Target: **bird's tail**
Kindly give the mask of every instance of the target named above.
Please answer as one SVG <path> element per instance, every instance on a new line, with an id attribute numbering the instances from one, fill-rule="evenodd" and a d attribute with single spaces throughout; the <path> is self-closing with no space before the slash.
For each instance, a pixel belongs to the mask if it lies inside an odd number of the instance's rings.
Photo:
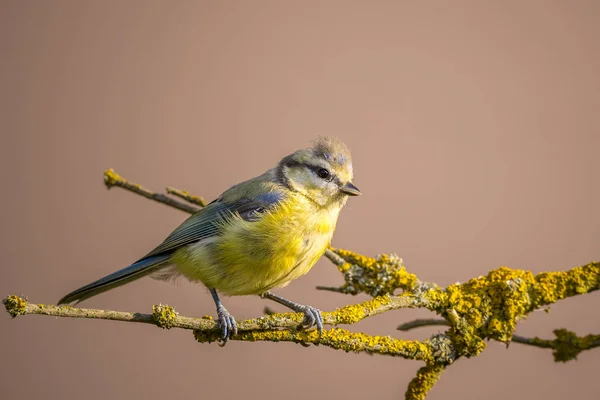
<path id="1" fill-rule="evenodd" d="M 82 287 L 68 294 L 58 301 L 57 305 L 64 304 L 77 303 L 106 291 L 120 286 L 150 274 L 169 264 L 170 254 L 162 254 L 143 259 L 125 268 L 104 277 Z"/>

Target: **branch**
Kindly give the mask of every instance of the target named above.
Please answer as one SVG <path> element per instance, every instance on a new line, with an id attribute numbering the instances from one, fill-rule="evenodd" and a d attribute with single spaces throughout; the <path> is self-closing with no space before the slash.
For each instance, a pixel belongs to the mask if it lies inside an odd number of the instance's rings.
<path id="1" fill-rule="evenodd" d="M 3 302 L 8 313 L 13 317 L 32 314 L 60 317 L 100 319 L 133 322 L 138 322 L 156 324 L 154 320 L 147 314 L 79 308 L 66 305 L 59 306 L 29 303 L 27 299 L 14 295 L 5 298 Z M 345 324 L 353 324 L 369 317 L 381 314 L 387 311 L 404 308 L 415 308 L 420 306 L 419 300 L 410 296 L 401 295 L 392 297 L 388 296 L 383 296 L 356 304 L 343 307 L 331 312 L 322 312 L 324 324 L 334 326 Z M 237 322 L 238 328 L 241 331 L 281 328 L 297 329 L 304 319 L 304 313 L 287 313 L 276 313 L 258 318 Z M 166 307 L 174 312 L 169 318 L 171 327 L 185 329 L 208 330 L 216 330 L 214 321 L 208 317 L 200 319 L 187 317 L 179 317 L 172 307 L 157 305 L 158 308 Z"/>
<path id="2" fill-rule="evenodd" d="M 416 319 L 406 323 L 400 324 L 397 328 L 397 330 L 404 331 L 408 331 L 417 328 L 428 326 L 450 326 L 449 322 L 444 319 Z"/>
<path id="3" fill-rule="evenodd" d="M 177 189 L 172 187 L 167 187 L 166 192 L 173 195 L 181 198 L 192 204 L 194 204 L 201 207 L 205 207 L 207 204 L 205 200 L 201 197 L 197 196 L 191 194 L 186 191 Z"/>
<path id="4" fill-rule="evenodd" d="M 147 198 L 172 207 L 188 213 L 194 213 L 200 210 L 196 207 L 194 207 L 176 200 L 163 194 L 153 192 L 145 188 L 138 184 L 132 183 L 123 178 L 112 169 L 109 169 L 104 172 L 104 181 L 107 188 L 110 189 L 115 186 L 122 188 Z M 183 192 L 176 189 L 171 190 L 176 191 L 184 197 Z"/>
<path id="5" fill-rule="evenodd" d="M 583 351 L 592 349 L 600 346 L 600 335 L 593 335 L 591 334 L 581 337 L 572 332 L 565 329 L 557 329 L 553 331 L 557 339 L 552 340 L 547 340 L 536 337 L 530 338 L 514 335 L 512 339 L 515 342 L 536 347 L 553 349 L 554 362 L 566 362 L 572 360 L 576 360 L 578 355 Z"/>
<path id="6" fill-rule="evenodd" d="M 565 329 L 558 329 L 553 331 L 556 337 L 554 340 L 541 339 L 537 337 L 530 338 L 514 334 L 511 340 L 513 342 L 541 348 L 553 349 L 554 362 L 566 362 L 572 360 L 576 360 L 578 355 L 583 351 L 592 349 L 600 346 L 600 335 L 595 335 L 591 334 L 581 337 L 572 332 Z M 396 328 L 401 331 L 406 331 L 417 328 L 429 326 L 449 326 L 448 320 L 440 319 L 417 319 L 400 325 Z"/>
<path id="7" fill-rule="evenodd" d="M 301 330 L 250 330 L 241 332 L 233 336 L 231 340 L 251 341 L 291 342 L 305 345 L 309 343 L 334 349 L 339 349 L 349 352 L 397 356 L 407 359 L 425 361 L 429 363 L 438 361 L 444 364 L 451 363 L 455 358 L 455 353 L 448 338 L 442 341 L 433 338 L 423 341 L 395 339 L 389 336 L 374 336 L 362 333 L 356 333 L 340 328 L 325 329 L 320 336 L 316 330 L 305 331 Z M 195 330 L 194 335 L 197 341 L 202 343 L 218 341 L 220 333 L 216 331 L 208 331 Z M 448 354 L 447 358 L 434 357 L 434 354 Z"/>
<path id="8" fill-rule="evenodd" d="M 428 364 L 418 370 L 416 377 L 412 379 L 405 394 L 405 400 L 420 400 L 425 399 L 427 394 L 440 377 L 445 368 L 443 365 L 435 364 Z"/>
<path id="9" fill-rule="evenodd" d="M 448 338 L 436 337 L 423 342 L 369 335 L 361 333 L 353 333 L 343 329 L 335 328 L 323 331 L 320 338 L 316 330 L 303 331 L 299 329 L 304 316 L 297 313 L 280 313 L 237 322 L 239 333 L 229 340 L 252 341 L 283 341 L 299 343 L 311 343 L 347 351 L 396 356 L 414 360 L 449 363 L 455 358 L 455 353 Z M 30 314 L 60 317 L 97 319 L 150 324 L 166 329 L 175 328 L 193 330 L 196 340 L 200 342 L 211 342 L 218 341 L 221 333 L 212 317 L 194 318 L 179 316 L 173 307 L 165 305 L 154 305 L 152 314 L 123 312 L 29 303 L 26 299 L 13 295 L 2 299 L 6 309 L 13 317 Z M 329 325 L 340 323 L 353 323 L 369 316 L 378 314 L 388 310 L 391 303 L 401 307 L 404 303 L 387 302 L 375 299 L 354 306 L 350 306 L 327 313 L 323 313 L 325 323 Z M 347 313 L 352 308 L 350 319 Z"/>

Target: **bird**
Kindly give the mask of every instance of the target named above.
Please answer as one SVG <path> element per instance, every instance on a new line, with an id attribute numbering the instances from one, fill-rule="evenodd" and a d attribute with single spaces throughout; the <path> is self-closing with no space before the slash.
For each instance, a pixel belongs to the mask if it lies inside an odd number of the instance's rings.
<path id="1" fill-rule="evenodd" d="M 358 196 L 362 192 L 353 184 L 353 169 L 350 150 L 339 138 L 323 136 L 316 139 L 310 147 L 300 149 L 282 158 L 275 166 L 260 175 L 230 187 L 212 202 L 186 219 L 160 244 L 142 258 L 130 265 L 71 292 L 59 300 L 58 304 L 76 304 L 104 292 L 146 276 L 165 281 L 182 276 L 191 282 L 203 284 L 211 294 L 215 304 L 218 318 L 216 322 L 220 337 L 224 344 L 238 332 L 236 321 L 223 304 L 219 295 L 230 296 L 258 295 L 305 315 L 301 326 L 308 327 L 316 326 L 320 336 L 323 329 L 323 318 L 320 310 L 312 306 L 293 302 L 271 292 L 308 273 L 330 245 L 340 212 L 350 196 Z"/>

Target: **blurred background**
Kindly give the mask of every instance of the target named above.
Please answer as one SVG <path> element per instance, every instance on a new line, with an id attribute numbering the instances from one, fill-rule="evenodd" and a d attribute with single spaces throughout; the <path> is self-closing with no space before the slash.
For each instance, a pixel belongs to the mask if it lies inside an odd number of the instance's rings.
<path id="1" fill-rule="evenodd" d="M 119 189 L 105 190 L 101 173 L 108 167 L 157 192 L 170 185 L 212 199 L 231 185 L 263 172 L 295 149 L 309 145 L 318 134 L 341 137 L 353 151 L 355 182 L 364 195 L 350 200 L 341 215 L 333 245 L 369 255 L 395 251 L 421 279 L 444 285 L 482 275 L 502 265 L 534 271 L 563 270 L 600 258 L 599 154 L 600 146 L 600 4 L 596 1 L 316 1 L 294 2 L 262 1 L 3 1 L 0 12 L 0 170 L 2 185 L 0 295 L 25 294 L 32 302 L 53 303 L 69 291 L 129 264 L 154 247 L 187 215 Z M 181 398 L 258 398 L 275 395 L 289 399 L 363 398 L 400 399 L 421 363 L 284 343 L 230 343 L 224 348 L 196 343 L 190 331 L 165 331 L 150 326 L 113 322 L 28 316 L 11 321 L 7 314 L 0 315 L 0 397 L 34 399 Z M 531 399 L 596 398 L 600 350 L 582 353 L 577 361 L 555 365 L 548 350 L 492 342 L 482 356 L 453 364 L 430 393 L 430 399 Z M 147 312 L 157 303 L 173 304 L 183 316 L 215 315 L 212 299 L 202 287 L 183 282 L 175 285 L 144 279 L 86 301 L 85 307 Z M 581 335 L 600 332 L 598 293 L 562 301 L 548 313 L 538 312 L 517 326 L 520 335 L 553 338 L 552 329 L 566 327 Z M 343 278 L 330 263 L 322 259 L 310 273 L 277 293 L 328 310 L 366 299 L 316 291 L 315 285 L 339 286 Z M 424 339 L 442 328 L 425 328 L 406 333 L 395 331 L 397 324 L 431 314 L 416 310 L 399 310 L 363 321 L 350 329 L 376 334 Z M 255 297 L 225 298 L 228 309 L 239 319 L 261 316 L 265 305 L 284 309 Z"/>

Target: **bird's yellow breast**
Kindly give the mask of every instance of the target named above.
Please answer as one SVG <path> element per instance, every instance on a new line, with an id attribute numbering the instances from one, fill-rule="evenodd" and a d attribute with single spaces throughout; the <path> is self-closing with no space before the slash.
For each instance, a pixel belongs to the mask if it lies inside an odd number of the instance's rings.
<path id="1" fill-rule="evenodd" d="M 271 210 L 261 215 L 258 220 L 249 222 L 237 216 L 224 223 L 222 234 L 206 243 L 201 242 L 176 255 L 175 260 L 179 271 L 191 280 L 199 280 L 210 288 L 214 288 L 227 295 L 238 295 L 261 294 L 271 289 L 284 286 L 291 281 L 307 273 L 323 254 L 330 244 L 340 210 L 338 206 L 326 208 L 317 205 L 301 195 L 294 194 Z"/>

